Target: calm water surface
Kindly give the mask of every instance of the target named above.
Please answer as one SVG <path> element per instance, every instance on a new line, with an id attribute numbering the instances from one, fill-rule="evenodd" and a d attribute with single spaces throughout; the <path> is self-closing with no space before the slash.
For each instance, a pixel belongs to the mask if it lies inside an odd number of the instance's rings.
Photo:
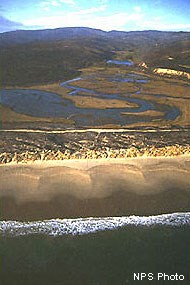
<path id="1" fill-rule="evenodd" d="M 134 74 L 129 74 L 125 76 L 111 76 L 107 79 L 110 81 L 127 82 L 134 82 L 138 87 L 138 91 L 134 92 L 139 98 L 133 98 L 132 93 L 126 94 L 107 94 L 101 93 L 91 89 L 77 87 L 72 85 L 72 82 L 82 80 L 78 78 L 61 83 L 61 86 L 70 89 L 70 96 L 96 96 L 96 98 L 105 99 L 116 99 L 133 103 L 137 103 L 138 107 L 128 108 L 107 108 L 103 110 L 92 108 L 80 108 L 76 107 L 72 100 L 62 98 L 60 95 L 45 91 L 21 89 L 7 90 L 0 90 L 0 103 L 11 108 L 13 110 L 18 113 L 24 114 L 36 117 L 41 117 L 45 118 L 50 117 L 55 117 L 60 118 L 62 117 L 74 120 L 77 126 L 89 126 L 100 125 L 110 123 L 124 125 L 142 121 L 146 122 L 151 120 L 151 117 L 141 116 L 133 116 L 134 112 L 140 113 L 148 110 L 161 109 L 163 106 L 140 98 L 141 88 L 138 84 L 145 84 L 150 80 L 142 76 Z M 165 119 L 168 120 L 174 120 L 180 113 L 179 109 L 175 107 L 164 105 Z M 127 116 L 120 115 L 124 112 L 129 112 L 132 114 Z"/>

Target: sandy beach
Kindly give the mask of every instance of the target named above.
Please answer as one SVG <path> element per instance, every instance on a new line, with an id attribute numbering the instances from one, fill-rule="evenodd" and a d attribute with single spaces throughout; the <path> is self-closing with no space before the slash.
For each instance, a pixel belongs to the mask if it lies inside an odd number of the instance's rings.
<path id="1" fill-rule="evenodd" d="M 0 179 L 1 219 L 31 220 L 38 219 L 73 217 L 104 216 L 131 215 L 146 215 L 189 210 L 190 198 L 190 156 L 186 155 L 172 158 L 152 158 L 146 157 L 140 158 L 118 159 L 101 159 L 53 161 L 37 161 L 25 164 L 20 164 L 12 163 L 1 166 Z"/>

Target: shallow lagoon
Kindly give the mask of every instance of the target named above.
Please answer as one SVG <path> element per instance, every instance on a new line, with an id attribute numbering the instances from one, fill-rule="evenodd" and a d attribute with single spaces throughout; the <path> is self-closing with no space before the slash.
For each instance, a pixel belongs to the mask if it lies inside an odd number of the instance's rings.
<path id="1" fill-rule="evenodd" d="M 69 95 L 71 96 L 71 100 L 64 98 L 57 94 L 45 91 L 26 89 L 8 89 L 0 91 L 0 102 L 2 105 L 10 107 L 15 112 L 36 117 L 41 117 L 45 118 L 49 117 L 58 118 L 66 118 L 74 120 L 76 126 L 97 126 L 105 124 L 113 124 L 126 125 L 138 122 L 152 121 L 152 118 L 148 116 L 133 116 L 133 113 L 140 113 L 149 110 L 153 110 L 162 109 L 162 105 L 156 104 L 150 101 L 142 99 L 140 96 L 141 92 L 141 88 L 140 84 L 147 84 L 148 79 L 139 75 L 131 73 L 124 76 L 119 76 L 117 75 L 108 77 L 108 81 L 128 82 L 132 82 L 139 88 L 135 93 L 139 98 L 133 98 L 133 94 L 131 93 L 123 95 L 119 94 L 106 94 L 98 92 L 92 89 L 83 88 L 73 85 L 72 82 L 82 80 L 78 78 L 61 83 L 60 86 L 61 86 L 70 90 Z M 86 96 L 91 97 L 91 96 L 102 99 L 115 99 L 137 104 L 139 107 L 119 108 L 108 108 L 104 109 L 90 108 L 80 108 L 76 106 L 72 100 L 72 96 Z M 174 106 L 164 105 L 164 118 L 167 120 L 175 120 L 180 114 L 179 109 Z M 120 115 L 125 112 L 129 112 L 132 115 L 124 116 Z"/>

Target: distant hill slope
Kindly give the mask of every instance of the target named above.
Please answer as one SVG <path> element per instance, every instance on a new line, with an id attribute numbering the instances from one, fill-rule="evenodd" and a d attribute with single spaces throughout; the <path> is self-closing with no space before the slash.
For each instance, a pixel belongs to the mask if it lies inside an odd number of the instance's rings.
<path id="1" fill-rule="evenodd" d="M 163 67 L 173 69 L 182 70 L 180 71 L 190 72 L 190 38 L 189 36 L 189 40 L 182 39 L 180 40 L 176 40 L 172 42 L 159 44 L 146 51 L 142 56 L 144 61 L 148 64 L 149 67 Z"/>
<path id="2" fill-rule="evenodd" d="M 41 83 L 52 83 L 60 80 L 64 81 L 79 76 L 80 73 L 78 69 L 82 68 L 105 61 L 111 57 L 112 57 L 112 52 L 108 52 L 107 43 L 103 42 L 90 41 L 87 43 L 84 39 L 83 41 L 75 40 L 66 41 L 46 42 L 26 44 L 8 47 L 1 50 L 0 57 L 0 74 L 1 86 L 24 86 Z"/>
<path id="3" fill-rule="evenodd" d="M 130 32 L 114 31 L 106 32 L 99 29 L 95 29 L 83 27 L 76 27 L 72 28 L 68 27 L 68 28 L 49 29 L 41 30 L 19 30 L 10 32 L 0 33 L 0 47 L 11 45 L 20 44 L 24 44 L 39 41 L 37 42 L 48 41 L 56 41 L 72 39 L 87 38 L 96 37 L 100 38 L 117 39 L 128 41 L 134 44 L 134 43 L 138 44 L 147 42 L 150 44 L 154 44 L 158 42 L 170 42 L 178 40 L 186 40 L 190 38 L 190 33 L 186 32 L 173 32 L 151 31 L 134 31 Z"/>
<path id="4" fill-rule="evenodd" d="M 190 33 L 186 32 L 162 32 L 158 31 L 126 32 L 115 31 L 107 32 L 101 30 L 81 27 L 77 28 L 64 28 L 49 30 L 26 31 L 22 30 L 0 34 L 0 46 L 1 50 L 0 57 L 0 86 L 16 86 L 29 85 L 41 83 L 49 83 L 61 80 L 66 80 L 74 77 L 80 75 L 79 69 L 95 64 L 102 63 L 109 59 L 114 58 L 115 52 L 131 50 L 133 54 L 132 60 L 139 61 L 144 61 L 152 68 L 157 66 L 175 68 L 188 69 L 189 55 L 188 51 L 190 46 Z M 168 61 L 168 57 L 173 57 L 174 59 Z"/>
<path id="5" fill-rule="evenodd" d="M 74 27 L 76 28 L 60 28 L 56 29 L 34 30 L 20 30 L 9 32 L 7 32 L 0 34 L 0 46 L 4 46 L 19 44 L 24 44 L 33 42 L 52 41 L 56 41 L 80 38 L 85 37 L 104 37 L 107 33 L 101 30 L 88 28 L 78 27 L 80 28 Z"/>

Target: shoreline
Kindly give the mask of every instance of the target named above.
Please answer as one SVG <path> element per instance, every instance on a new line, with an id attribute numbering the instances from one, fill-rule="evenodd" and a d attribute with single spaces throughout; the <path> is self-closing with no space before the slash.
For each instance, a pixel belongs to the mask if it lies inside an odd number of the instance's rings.
<path id="1" fill-rule="evenodd" d="M 144 227 L 148 228 L 157 226 L 164 227 L 190 227 L 190 212 L 177 212 L 179 213 L 164 214 L 148 216 L 137 216 L 107 217 L 100 217 L 96 218 L 90 217 L 85 218 L 65 219 L 55 219 L 39 221 L 28 222 L 10 221 L 0 221 L 0 237 L 3 235 L 11 236 L 13 237 L 27 235 L 46 235 L 55 237 L 60 236 L 73 236 L 90 234 L 94 233 L 120 229 L 124 229 L 131 226 L 140 227 Z"/>

